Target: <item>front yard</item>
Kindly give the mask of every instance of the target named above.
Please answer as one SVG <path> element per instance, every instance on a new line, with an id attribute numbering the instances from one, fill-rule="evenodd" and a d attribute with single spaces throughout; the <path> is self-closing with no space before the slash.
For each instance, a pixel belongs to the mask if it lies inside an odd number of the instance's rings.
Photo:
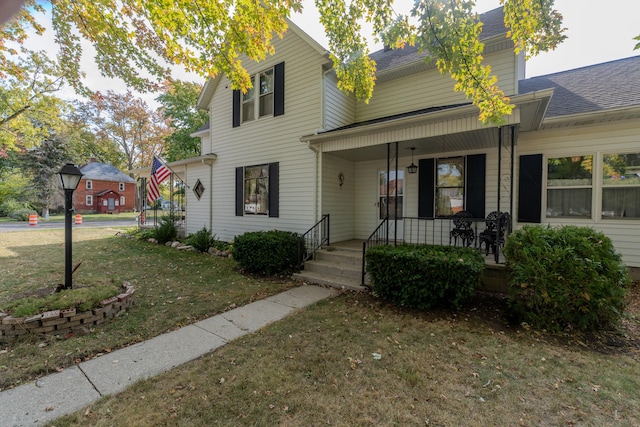
<path id="1" fill-rule="evenodd" d="M 509 323 L 502 300 L 482 294 L 457 310 L 414 311 L 386 304 L 367 293 L 346 293 L 301 311 L 254 334 L 239 339 L 202 358 L 160 376 L 139 383 L 119 395 L 107 397 L 85 409 L 51 423 L 56 426 L 105 425 L 115 426 L 306 425 L 410 425 L 447 426 L 470 425 L 565 425 L 622 426 L 640 425 L 640 289 L 637 282 L 629 294 L 629 308 L 620 329 L 596 334 L 547 334 Z M 137 288 L 137 306 L 127 314 L 82 336 L 34 339 L 0 347 L 0 388 L 7 388 L 87 359 L 283 290 L 295 284 L 287 280 L 260 280 L 238 274 L 233 260 L 186 252 L 114 236 L 116 229 L 74 230 L 74 263 L 84 261 L 74 279 L 79 286 L 100 281 L 129 281 Z M 0 301 L 63 281 L 63 230 L 3 234 L 0 262 L 3 270 Z M 36 236 L 37 244 L 26 242 L 27 236 Z"/>
<path id="2" fill-rule="evenodd" d="M 109 228 L 78 229 L 73 232 L 74 265 L 83 261 L 73 277 L 74 286 L 87 286 L 100 283 L 113 283 L 119 285 L 128 280 L 135 288 L 136 307 L 113 322 L 101 325 L 84 335 L 41 338 L 39 337 L 9 345 L 0 344 L 0 390 L 28 381 L 120 347 L 135 343 L 227 310 L 282 291 L 294 285 L 289 280 L 265 280 L 246 277 L 236 272 L 233 260 L 207 256 L 193 252 L 179 252 L 167 247 L 115 236 L 117 229 Z M 0 311 L 6 302 L 16 297 L 48 293 L 64 280 L 64 229 L 3 233 L 0 251 Z"/>

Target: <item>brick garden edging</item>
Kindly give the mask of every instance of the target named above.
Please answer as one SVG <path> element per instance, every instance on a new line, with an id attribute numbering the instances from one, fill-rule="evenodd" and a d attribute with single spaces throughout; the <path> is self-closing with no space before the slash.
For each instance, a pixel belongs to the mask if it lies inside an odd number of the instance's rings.
<path id="1" fill-rule="evenodd" d="M 75 308 L 49 311 L 33 316 L 16 318 L 0 311 L 0 342 L 8 342 L 25 335 L 34 334 L 60 335 L 82 331 L 110 320 L 135 305 L 135 290 L 131 284 L 127 282 L 122 285 L 122 294 L 104 300 L 99 303 L 99 307 L 85 312 L 77 313 Z"/>

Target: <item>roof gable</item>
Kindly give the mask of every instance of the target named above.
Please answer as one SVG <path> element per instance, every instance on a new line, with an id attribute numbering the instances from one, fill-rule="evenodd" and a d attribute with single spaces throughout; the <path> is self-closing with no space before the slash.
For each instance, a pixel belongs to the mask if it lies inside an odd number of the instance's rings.
<path id="1" fill-rule="evenodd" d="M 384 49 L 374 52 L 370 56 L 376 63 L 377 74 L 382 74 L 389 70 L 424 61 L 429 52 L 420 52 L 416 46 L 406 46 L 401 49 Z M 477 18 L 483 23 L 482 32 L 480 38 L 483 41 L 505 34 L 507 30 L 504 23 L 504 12 L 502 7 L 481 14 Z"/>
<path id="2" fill-rule="evenodd" d="M 640 105 L 640 56 L 637 56 L 546 75 L 527 79 L 519 81 L 519 93 L 526 93 L 546 89 L 555 89 L 551 100 L 545 117 L 553 117 L 631 107 Z"/>
<path id="3" fill-rule="evenodd" d="M 112 165 L 99 162 L 91 162 L 79 168 L 83 174 L 82 179 L 86 179 L 107 181 L 116 182 L 135 183 L 135 180 L 116 168 Z"/>
<path id="4" fill-rule="evenodd" d="M 215 77 L 207 80 L 199 96 L 196 104 L 198 108 L 205 110 L 208 109 L 209 104 L 222 77 L 222 73 L 220 73 Z M 303 40 L 317 52 L 322 56 L 328 57 L 329 52 L 310 36 L 297 26 L 291 20 L 287 19 L 288 28 L 286 33 L 284 34 L 283 38 L 285 38 L 289 32 L 295 34 Z"/>

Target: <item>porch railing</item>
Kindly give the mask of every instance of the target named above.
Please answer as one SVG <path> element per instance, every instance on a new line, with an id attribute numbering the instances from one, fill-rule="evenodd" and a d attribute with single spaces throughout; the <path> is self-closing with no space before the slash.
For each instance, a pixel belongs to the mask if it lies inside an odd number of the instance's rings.
<path id="1" fill-rule="evenodd" d="M 402 223 L 398 225 L 399 232 L 395 238 L 389 237 L 392 220 L 385 218 L 367 240 L 363 242 L 363 253 L 361 283 L 364 287 L 366 272 L 366 252 L 369 247 L 391 244 L 415 245 L 422 244 L 450 246 L 456 245 L 460 246 L 462 242 L 451 238 L 451 231 L 454 227 L 452 217 L 443 218 L 421 217 L 405 217 L 397 219 Z M 480 250 L 479 237 L 489 224 L 499 222 L 500 218 L 493 220 L 485 218 L 468 218 L 472 223 L 471 227 L 473 231 L 474 240 L 469 246 Z M 496 264 L 500 262 L 499 253 L 501 249 L 499 243 L 495 248 L 493 255 Z M 512 228 L 508 225 L 503 237 L 505 241 Z M 495 241 L 499 241 L 497 223 Z"/>
<path id="2" fill-rule="evenodd" d="M 298 238 L 298 274 L 301 270 L 304 262 L 312 258 L 316 251 L 324 245 L 330 245 L 330 214 L 325 214 L 315 225 Z"/>
<path id="3" fill-rule="evenodd" d="M 386 216 L 378 226 L 364 242 L 363 240 L 362 263 L 361 284 L 363 287 L 365 283 L 366 265 L 365 257 L 367 248 L 374 246 L 389 245 L 389 218 Z"/>

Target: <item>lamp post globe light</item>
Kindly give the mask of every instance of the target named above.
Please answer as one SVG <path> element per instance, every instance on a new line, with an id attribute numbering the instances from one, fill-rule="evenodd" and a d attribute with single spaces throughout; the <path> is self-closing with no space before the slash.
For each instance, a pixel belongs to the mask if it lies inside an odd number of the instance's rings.
<path id="1" fill-rule="evenodd" d="M 74 163 L 66 163 L 59 172 L 61 181 L 65 194 L 65 281 L 62 289 L 72 289 L 72 223 L 73 201 L 73 193 L 77 187 L 83 175 L 79 168 Z"/>

